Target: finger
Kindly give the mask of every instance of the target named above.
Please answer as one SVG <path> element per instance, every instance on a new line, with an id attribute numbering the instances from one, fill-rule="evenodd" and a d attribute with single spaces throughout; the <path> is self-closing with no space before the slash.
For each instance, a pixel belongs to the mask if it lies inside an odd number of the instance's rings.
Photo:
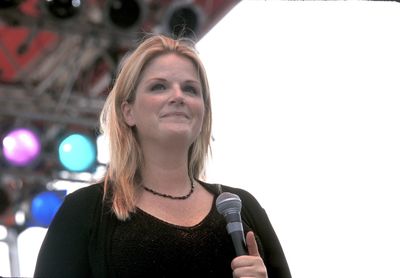
<path id="1" fill-rule="evenodd" d="M 251 231 L 247 233 L 246 237 L 246 241 L 249 255 L 252 256 L 260 256 L 258 249 L 257 243 L 255 237 L 254 232 Z"/>
<path id="2" fill-rule="evenodd" d="M 242 267 L 244 268 L 239 268 L 234 270 L 232 273 L 233 278 L 240 278 L 249 277 L 253 277 L 255 276 L 251 275 L 252 273 L 252 268 L 250 267 Z"/>

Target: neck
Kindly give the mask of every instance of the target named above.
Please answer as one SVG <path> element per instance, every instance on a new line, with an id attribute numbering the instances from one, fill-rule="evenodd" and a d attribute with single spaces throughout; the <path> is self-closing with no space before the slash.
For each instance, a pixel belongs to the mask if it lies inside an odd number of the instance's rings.
<path id="1" fill-rule="evenodd" d="M 170 194 L 178 193 L 178 194 L 190 187 L 190 183 L 191 183 L 188 171 L 188 151 L 181 151 L 165 149 L 159 150 L 143 148 L 144 160 L 144 167 L 142 172 L 143 182 L 144 185 L 158 191 Z"/>

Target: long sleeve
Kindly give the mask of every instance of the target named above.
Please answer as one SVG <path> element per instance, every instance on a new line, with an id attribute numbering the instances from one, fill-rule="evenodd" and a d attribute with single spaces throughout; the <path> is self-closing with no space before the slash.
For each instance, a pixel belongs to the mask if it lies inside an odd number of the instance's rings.
<path id="1" fill-rule="evenodd" d="M 238 189 L 233 189 L 232 191 L 240 196 L 243 204 L 242 213 L 243 219 L 247 221 L 250 226 L 254 231 L 261 241 L 262 246 L 265 254 L 266 265 L 269 278 L 291 278 L 291 274 L 282 247 L 270 221 L 265 211 L 261 206 L 253 195 L 244 190 Z"/>
<path id="2" fill-rule="evenodd" d="M 89 258 L 89 251 L 88 249 L 90 237 L 90 230 L 94 215 L 93 215 L 97 197 L 92 190 L 79 190 L 66 197 L 63 203 L 49 227 L 47 233 L 40 249 L 34 275 L 36 277 L 91 277 Z"/>

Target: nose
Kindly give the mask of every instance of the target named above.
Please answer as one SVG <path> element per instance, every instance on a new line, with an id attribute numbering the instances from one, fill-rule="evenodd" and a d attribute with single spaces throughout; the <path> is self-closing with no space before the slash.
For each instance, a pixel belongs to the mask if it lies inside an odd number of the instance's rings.
<path id="1" fill-rule="evenodd" d="M 173 86 L 172 93 L 171 91 L 170 103 L 181 104 L 183 104 L 185 101 L 184 94 L 180 87 L 181 86 Z"/>

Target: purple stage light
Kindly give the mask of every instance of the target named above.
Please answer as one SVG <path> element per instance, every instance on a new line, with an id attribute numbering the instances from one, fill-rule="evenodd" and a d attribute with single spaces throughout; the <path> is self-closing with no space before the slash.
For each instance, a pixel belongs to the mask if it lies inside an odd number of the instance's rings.
<path id="1" fill-rule="evenodd" d="M 37 135 L 32 131 L 28 129 L 24 128 L 20 128 L 11 131 L 4 137 L 3 142 L 3 153 L 8 162 L 13 165 L 18 166 L 25 166 L 27 165 L 37 158 L 41 150 L 41 146 L 40 141 Z"/>

